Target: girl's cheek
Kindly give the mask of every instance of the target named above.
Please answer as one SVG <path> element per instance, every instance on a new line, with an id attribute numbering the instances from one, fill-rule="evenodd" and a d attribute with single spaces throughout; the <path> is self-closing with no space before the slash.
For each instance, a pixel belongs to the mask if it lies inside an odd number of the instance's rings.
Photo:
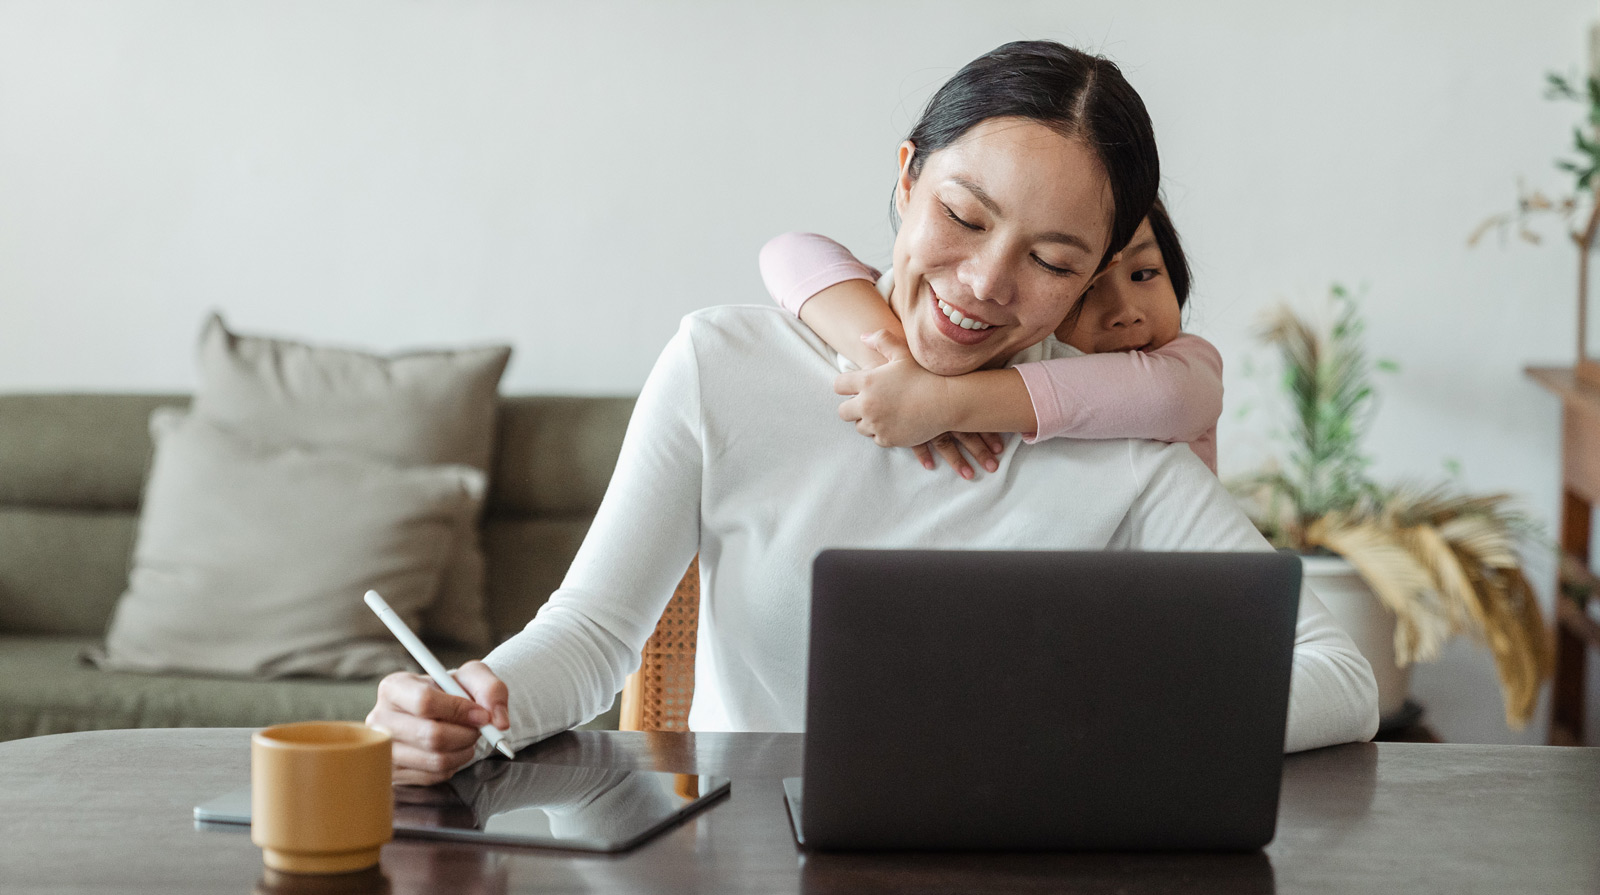
<path id="1" fill-rule="evenodd" d="M 1169 305 L 1162 308 L 1162 313 L 1152 317 L 1152 341 L 1158 347 L 1176 339 L 1181 333 L 1181 312 L 1176 305 L 1176 299 L 1172 298 Z"/>

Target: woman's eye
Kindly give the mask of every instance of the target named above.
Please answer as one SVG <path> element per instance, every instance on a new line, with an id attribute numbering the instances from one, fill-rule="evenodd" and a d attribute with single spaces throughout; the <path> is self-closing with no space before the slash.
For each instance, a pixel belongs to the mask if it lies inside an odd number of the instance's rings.
<path id="1" fill-rule="evenodd" d="M 1154 279 L 1160 273 L 1159 269 L 1153 268 L 1148 268 L 1135 271 L 1130 275 L 1130 280 L 1134 282 L 1143 282 Z"/>
<path id="2" fill-rule="evenodd" d="M 950 207 L 941 203 L 944 212 L 948 218 L 967 229 L 977 231 L 983 228 L 968 222 L 956 215 Z"/>
<path id="3" fill-rule="evenodd" d="M 1064 276 L 1069 276 L 1075 274 L 1075 271 L 1069 268 L 1063 268 L 1052 265 L 1035 256 L 1034 259 L 1043 269 L 1053 274 Z"/>

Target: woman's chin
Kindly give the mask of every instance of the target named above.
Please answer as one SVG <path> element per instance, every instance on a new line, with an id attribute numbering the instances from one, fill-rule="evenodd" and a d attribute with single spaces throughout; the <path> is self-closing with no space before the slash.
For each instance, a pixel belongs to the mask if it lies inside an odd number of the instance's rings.
<path id="1" fill-rule="evenodd" d="M 914 359 L 925 369 L 938 375 L 951 376 L 971 372 L 980 368 L 991 359 L 992 353 L 986 345 L 970 346 L 957 343 L 937 333 L 929 333 L 920 329 L 909 334 L 909 345 Z"/>

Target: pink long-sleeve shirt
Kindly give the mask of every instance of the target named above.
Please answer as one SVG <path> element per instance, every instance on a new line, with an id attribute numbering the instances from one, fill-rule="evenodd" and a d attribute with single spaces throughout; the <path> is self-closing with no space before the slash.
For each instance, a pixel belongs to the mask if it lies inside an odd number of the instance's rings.
<path id="1" fill-rule="evenodd" d="M 1018 365 L 1037 419 L 1038 430 L 1024 439 L 1030 442 L 1057 437 L 1088 439 L 1139 438 L 1168 442 L 1185 442 L 1213 473 L 1217 472 L 1216 425 L 1222 409 L 1222 358 L 1212 344 L 1197 336 L 1182 333 L 1172 341 L 1150 352 L 1116 352 L 1058 358 Z M 766 243 L 760 254 L 761 274 L 770 294 L 784 308 L 797 316 L 804 302 L 825 288 L 852 279 L 877 280 L 881 274 L 858 260 L 840 244 L 816 233 L 782 234 Z"/>

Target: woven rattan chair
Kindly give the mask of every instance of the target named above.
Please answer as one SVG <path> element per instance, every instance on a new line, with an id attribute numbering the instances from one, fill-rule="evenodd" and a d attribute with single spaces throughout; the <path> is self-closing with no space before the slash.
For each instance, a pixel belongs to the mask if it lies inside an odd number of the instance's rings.
<path id="1" fill-rule="evenodd" d="M 640 669 L 627 678 L 622 692 L 620 729 L 635 731 L 686 731 L 688 715 L 693 696 L 700 586 L 697 556 L 690 564 L 669 602 L 655 631 L 644 647 Z"/>

